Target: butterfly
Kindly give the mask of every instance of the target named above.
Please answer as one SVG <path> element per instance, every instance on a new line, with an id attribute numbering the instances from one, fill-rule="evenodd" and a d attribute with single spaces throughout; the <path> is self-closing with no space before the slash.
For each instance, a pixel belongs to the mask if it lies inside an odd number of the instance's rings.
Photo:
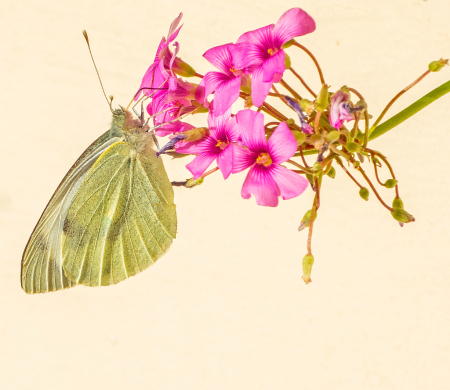
<path id="1" fill-rule="evenodd" d="M 22 260 L 21 283 L 23 290 L 30 294 L 61 290 L 81 284 L 88 286 L 103 286 L 115 284 L 146 269 L 167 252 L 176 236 L 177 220 L 173 189 L 163 165 L 162 159 L 156 157 L 155 141 L 148 126 L 140 119 L 134 119 L 129 111 L 121 107 L 113 111 L 111 128 L 90 145 L 74 164 L 59 185 L 40 218 L 25 248 Z"/>

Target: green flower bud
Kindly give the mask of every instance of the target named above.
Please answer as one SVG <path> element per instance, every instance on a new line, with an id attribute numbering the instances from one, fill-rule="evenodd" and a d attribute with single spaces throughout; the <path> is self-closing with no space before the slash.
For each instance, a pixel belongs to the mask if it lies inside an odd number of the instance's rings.
<path id="1" fill-rule="evenodd" d="M 345 144 L 345 148 L 350 152 L 360 152 L 362 149 L 360 145 L 355 142 L 348 142 Z"/>
<path id="2" fill-rule="evenodd" d="M 283 44 L 282 47 L 284 49 L 288 48 L 293 45 L 294 41 L 294 39 L 292 39 L 288 41 Z"/>
<path id="3" fill-rule="evenodd" d="M 314 171 L 318 173 L 322 172 L 323 170 L 322 166 L 319 162 L 315 162 L 317 163 L 314 163 L 313 168 Z"/>
<path id="4" fill-rule="evenodd" d="M 441 58 L 439 61 L 434 61 L 429 64 L 429 70 L 432 72 L 437 72 L 441 70 L 445 65 L 448 65 L 449 59 L 445 60 Z"/>
<path id="5" fill-rule="evenodd" d="M 174 61 L 172 66 L 172 70 L 178 75 L 182 77 L 193 77 L 196 75 L 196 71 L 187 63 L 177 56 Z"/>
<path id="6" fill-rule="evenodd" d="M 364 133 L 359 130 L 358 131 L 358 132 L 356 136 L 356 139 L 361 142 L 364 140 Z"/>
<path id="7" fill-rule="evenodd" d="M 327 134 L 326 139 L 328 143 L 333 143 L 339 139 L 340 138 L 340 134 L 339 131 L 335 130 L 333 130 Z"/>
<path id="8" fill-rule="evenodd" d="M 394 210 L 391 214 L 395 220 L 400 221 L 398 222 L 405 223 L 414 222 L 415 220 L 415 218 L 410 214 L 404 210 L 402 209 L 394 209 Z"/>
<path id="9" fill-rule="evenodd" d="M 298 231 L 301 231 L 306 228 L 310 226 L 311 218 L 311 214 L 312 210 L 311 209 L 306 212 L 301 221 L 301 223 L 298 229 Z M 316 211 L 315 217 L 314 215 L 313 221 L 316 219 L 317 213 Z"/>
<path id="10" fill-rule="evenodd" d="M 291 130 L 292 133 L 297 142 L 297 146 L 299 146 L 303 144 L 306 140 L 306 134 L 300 131 L 295 130 Z"/>
<path id="11" fill-rule="evenodd" d="M 200 140 L 204 138 L 206 134 L 210 133 L 209 132 L 208 128 L 202 127 L 200 128 L 196 128 L 188 130 L 182 133 L 187 137 L 182 141 L 185 142 L 190 142 Z"/>
<path id="12" fill-rule="evenodd" d="M 327 174 L 329 177 L 334 179 L 336 175 L 336 171 L 334 167 L 332 165 L 331 167 L 327 173 Z"/>
<path id="13" fill-rule="evenodd" d="M 398 181 L 394 179 L 390 179 L 386 181 L 384 185 L 385 187 L 391 189 L 389 188 L 394 188 L 398 182 Z"/>
<path id="14" fill-rule="evenodd" d="M 192 178 L 188 180 L 185 186 L 187 188 L 192 188 L 196 186 L 201 185 L 204 181 L 204 179 L 205 178 L 201 177 L 195 180 Z"/>
<path id="15" fill-rule="evenodd" d="M 398 197 L 399 198 L 394 198 L 392 205 L 393 208 L 396 209 L 403 209 L 404 207 L 404 205 L 402 199 Z"/>
<path id="16" fill-rule="evenodd" d="M 324 111 L 327 107 L 329 103 L 329 97 L 328 86 L 325 84 L 323 84 L 318 96 L 317 97 L 315 101 L 316 105 L 316 110 L 319 111 Z"/>
<path id="17" fill-rule="evenodd" d="M 304 256 L 302 263 L 303 270 L 303 274 L 302 278 L 306 285 L 307 284 L 311 283 L 311 272 L 314 261 L 314 258 L 312 254 L 308 254 Z"/>
<path id="18" fill-rule="evenodd" d="M 359 192 L 360 197 L 365 200 L 368 201 L 369 197 L 369 192 L 367 188 L 366 187 L 362 187 Z"/>
<path id="19" fill-rule="evenodd" d="M 291 62 L 290 58 L 286 52 L 284 53 L 285 55 L 284 62 L 286 70 L 290 69 L 291 66 Z"/>

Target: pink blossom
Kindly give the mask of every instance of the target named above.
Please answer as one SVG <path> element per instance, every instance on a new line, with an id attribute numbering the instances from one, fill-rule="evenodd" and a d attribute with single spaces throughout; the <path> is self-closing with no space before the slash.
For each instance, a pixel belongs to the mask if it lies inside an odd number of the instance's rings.
<path id="1" fill-rule="evenodd" d="M 219 72 L 213 71 L 207 73 L 200 84 L 204 89 L 199 88 L 195 98 L 201 103 L 213 92 L 215 92 L 214 99 L 215 112 L 217 116 L 223 115 L 239 97 L 239 92 L 243 75 L 251 72 L 252 68 L 247 66 L 245 54 L 248 44 L 244 43 L 239 45 L 227 44 L 212 48 L 205 52 L 203 56 L 220 71 Z"/>
<path id="2" fill-rule="evenodd" d="M 224 179 L 227 179 L 231 173 L 232 169 L 233 147 L 232 143 L 237 141 L 239 135 L 235 116 L 230 119 L 231 110 L 228 110 L 224 115 L 215 117 L 213 110 L 208 116 L 208 122 L 210 135 L 202 140 L 194 142 L 185 143 L 181 142 L 177 143 L 175 147 L 177 152 L 197 155 L 193 161 L 185 167 L 193 174 L 193 178 L 196 179 L 202 175 L 215 159 L 217 164 L 223 175 Z"/>
<path id="3" fill-rule="evenodd" d="M 294 155 L 297 149 L 297 142 L 285 122 L 280 123 L 267 142 L 264 129 L 264 114 L 250 110 L 243 110 L 238 112 L 236 116 L 240 134 L 243 143 L 247 149 L 236 146 L 234 148 L 232 173 L 237 173 L 250 168 L 240 193 L 244 199 L 249 199 L 252 193 L 258 205 L 274 207 L 278 205 L 278 197 L 280 196 L 284 199 L 294 198 L 302 193 L 308 185 L 308 181 L 303 177 L 292 171 L 280 165 L 285 162 Z"/>
<path id="4" fill-rule="evenodd" d="M 181 12 L 178 17 L 173 21 L 169 29 L 168 38 L 167 40 L 163 37 L 158 47 L 154 62 L 150 65 L 143 78 L 139 89 L 146 88 L 160 88 L 165 84 L 170 75 L 168 69 L 171 73 L 171 68 L 178 49 L 178 44 L 175 42 L 176 51 L 174 54 L 170 53 L 169 44 L 175 40 L 182 26 L 178 27 L 178 25 L 183 15 Z M 154 92 L 149 89 L 141 91 L 135 96 L 135 100 L 138 100 L 142 92 L 146 95 L 149 95 Z"/>
<path id="5" fill-rule="evenodd" d="M 349 101 L 350 103 L 350 96 L 349 92 L 344 89 L 341 89 L 331 96 L 331 106 L 330 110 L 329 121 L 332 126 L 337 129 L 341 128 L 345 120 L 349 121 L 354 120 L 354 116 L 347 110 L 350 108 Z"/>
<path id="6" fill-rule="evenodd" d="M 272 24 L 243 34 L 236 43 L 247 42 L 253 44 L 247 50 L 246 57 L 249 62 L 257 66 L 252 75 L 252 100 L 254 105 L 258 107 L 263 103 L 268 94 L 273 83 L 279 82 L 285 69 L 284 61 L 285 57 L 282 45 L 295 37 L 304 35 L 315 31 L 315 22 L 306 12 L 299 8 L 292 8 L 282 15 L 275 25 Z"/>

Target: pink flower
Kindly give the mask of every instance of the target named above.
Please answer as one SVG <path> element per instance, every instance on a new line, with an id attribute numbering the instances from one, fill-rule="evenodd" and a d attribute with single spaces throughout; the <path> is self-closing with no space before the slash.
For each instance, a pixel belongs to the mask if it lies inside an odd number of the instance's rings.
<path id="1" fill-rule="evenodd" d="M 345 120 L 349 121 L 354 119 L 354 117 L 349 111 L 351 108 L 349 104 L 350 100 L 350 96 L 349 92 L 344 89 L 341 89 L 331 96 L 331 105 L 329 117 L 329 121 L 332 126 L 337 129 L 341 128 Z"/>
<path id="2" fill-rule="evenodd" d="M 214 160 L 217 160 L 217 164 L 223 175 L 224 179 L 228 178 L 232 170 L 233 148 L 232 143 L 237 141 L 239 135 L 235 116 L 230 119 L 231 108 L 224 115 L 215 117 L 213 110 L 208 116 L 208 122 L 210 134 L 207 138 L 199 141 L 186 143 L 181 142 L 177 143 L 175 147 L 177 152 L 197 155 L 193 161 L 185 167 L 193 174 L 193 178 L 196 179 L 202 175 Z"/>
<path id="3" fill-rule="evenodd" d="M 280 196 L 284 199 L 291 199 L 301 194 L 308 185 L 308 181 L 303 177 L 280 165 L 285 162 L 294 155 L 297 149 L 297 142 L 286 124 L 282 122 L 266 142 L 263 114 L 249 110 L 243 110 L 238 112 L 236 116 L 240 134 L 243 143 L 247 149 L 236 146 L 234 148 L 232 173 L 237 173 L 250 168 L 242 188 L 241 194 L 244 199 L 249 199 L 252 193 L 258 205 L 274 207 L 278 205 L 278 197 Z"/>
<path id="4" fill-rule="evenodd" d="M 178 17 L 173 21 L 169 29 L 167 42 L 164 36 L 158 47 L 154 62 L 150 65 L 143 78 L 139 89 L 146 88 L 158 88 L 162 87 L 170 75 L 167 70 L 171 72 L 171 68 L 173 63 L 173 57 L 177 56 L 175 52 L 173 56 L 169 49 L 169 44 L 175 40 L 182 26 L 178 27 L 178 25 L 183 15 L 181 12 Z M 135 100 L 138 100 L 142 91 L 145 95 L 149 95 L 154 92 L 150 89 L 141 91 L 136 95 Z M 176 49 L 176 53 L 178 50 L 178 46 L 175 42 Z M 168 84 L 165 88 L 169 88 Z"/>
<path id="5" fill-rule="evenodd" d="M 245 73 L 250 73 L 252 69 L 247 66 L 245 58 L 247 44 L 240 45 L 228 44 L 223 45 L 212 48 L 205 52 L 203 56 L 212 64 L 221 71 L 219 72 L 207 72 L 200 85 L 205 89 L 199 88 L 195 98 L 201 103 L 204 103 L 205 98 L 215 91 L 214 100 L 215 112 L 217 116 L 223 115 L 232 105 L 238 99 L 242 78 Z"/>
<path id="6" fill-rule="evenodd" d="M 238 39 L 237 43 L 246 42 L 253 44 L 247 50 L 246 55 L 248 62 L 259 66 L 252 72 L 252 100 L 254 105 L 259 107 L 263 103 L 269 92 L 272 84 L 280 81 L 285 70 L 283 44 L 295 37 L 304 35 L 315 31 L 315 22 L 306 12 L 299 8 L 292 8 L 282 15 L 275 25 L 272 24 L 253 31 L 245 33 Z"/>

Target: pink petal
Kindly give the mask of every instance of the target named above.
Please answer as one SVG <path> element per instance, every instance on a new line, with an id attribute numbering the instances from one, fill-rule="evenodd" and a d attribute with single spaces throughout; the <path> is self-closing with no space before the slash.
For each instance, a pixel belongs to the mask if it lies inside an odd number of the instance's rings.
<path id="1" fill-rule="evenodd" d="M 233 66 L 233 61 L 231 53 L 229 49 L 230 46 L 235 46 L 232 44 L 227 44 L 215 47 L 214 47 L 205 52 L 203 55 L 209 62 L 224 73 L 230 76 L 232 75 L 230 70 Z"/>
<path id="2" fill-rule="evenodd" d="M 274 28 L 273 33 L 275 47 L 280 48 L 286 42 L 295 37 L 304 35 L 312 32 L 316 29 L 315 23 L 311 16 L 301 9 L 299 8 L 292 8 L 284 13 L 277 22 Z"/>
<path id="3" fill-rule="evenodd" d="M 272 32 L 274 28 L 274 24 L 273 24 L 251 31 L 245 33 L 240 36 L 236 44 L 243 42 L 247 42 L 251 43 L 256 44 L 265 48 L 273 48 L 273 43 Z"/>
<path id="4" fill-rule="evenodd" d="M 215 109 L 213 103 L 214 103 L 216 99 L 214 99 L 212 103 L 212 109 L 210 106 L 210 111 L 207 119 L 208 123 L 208 127 L 211 132 L 217 134 L 219 133 L 224 134 L 227 123 L 230 118 L 231 114 L 231 107 L 227 110 L 221 115 L 216 115 Z M 216 139 L 220 139 L 220 137 L 216 137 Z"/>
<path id="5" fill-rule="evenodd" d="M 201 81 L 204 83 L 205 89 L 205 97 L 209 96 L 212 92 L 214 92 L 221 83 L 225 82 L 230 79 L 229 78 L 228 76 L 222 73 L 218 72 L 208 72 Z"/>
<path id="6" fill-rule="evenodd" d="M 266 152 L 268 151 L 268 145 L 265 137 L 264 122 L 264 117 L 262 113 L 253 111 L 249 109 L 238 111 L 236 116 L 239 127 L 241 138 L 244 145 L 250 150 L 257 153 Z"/>
<path id="7" fill-rule="evenodd" d="M 242 147 L 235 145 L 237 144 L 232 144 L 233 157 L 232 160 L 233 167 L 232 168 L 232 173 L 237 173 L 242 171 L 255 164 L 258 154 Z"/>
<path id="8" fill-rule="evenodd" d="M 206 95 L 205 97 L 204 77 L 200 82 L 195 92 L 195 99 L 198 103 L 203 104 L 205 101 Z"/>
<path id="9" fill-rule="evenodd" d="M 286 161 L 290 158 L 296 153 L 297 149 L 297 143 L 292 133 L 285 122 L 281 122 L 279 126 L 275 130 L 268 140 L 269 149 L 269 153 L 273 163 L 276 164 L 280 164 Z"/>
<path id="10" fill-rule="evenodd" d="M 253 194 L 258 205 L 276 207 L 278 204 L 278 188 L 269 170 L 259 164 L 255 164 L 249 171 L 246 178 L 241 191 L 241 194 L 244 199 L 249 199 L 252 193 Z"/>
<path id="11" fill-rule="evenodd" d="M 277 77 L 276 82 L 279 82 L 285 70 L 285 65 L 284 61 L 285 57 L 283 50 L 279 50 L 276 54 L 272 56 L 261 65 L 263 69 L 263 75 L 262 82 L 273 82 L 276 75 Z"/>
<path id="12" fill-rule="evenodd" d="M 214 106 L 215 110 L 214 115 L 218 116 L 223 115 L 226 111 L 230 109 L 233 103 L 236 102 L 239 97 L 240 86 L 241 80 L 241 76 L 238 76 L 231 79 L 225 80 L 220 83 L 217 87 L 215 91 L 214 98 Z"/>
<path id="13" fill-rule="evenodd" d="M 236 142 L 239 138 L 240 134 L 239 127 L 237 123 L 236 117 L 232 117 L 226 124 L 225 131 L 230 142 Z"/>
<path id="14" fill-rule="evenodd" d="M 263 82 L 264 63 L 255 69 L 252 75 L 251 89 L 252 99 L 253 104 L 257 107 L 261 106 L 269 93 L 273 83 L 271 82 Z"/>
<path id="15" fill-rule="evenodd" d="M 216 158 L 218 154 L 206 153 L 202 153 L 198 155 L 197 155 L 194 160 L 190 163 L 186 165 L 186 167 L 193 175 L 193 179 L 198 179 L 206 170 Z"/>
<path id="16" fill-rule="evenodd" d="M 177 27 L 182 18 L 183 14 L 182 11 L 177 18 L 172 22 L 170 27 L 169 29 L 167 43 L 169 43 L 173 41 L 177 36 L 182 26 L 180 26 L 177 30 Z"/>
<path id="17" fill-rule="evenodd" d="M 217 140 L 212 137 L 206 137 L 200 140 L 191 142 L 178 142 L 175 146 L 176 151 L 180 153 L 190 154 L 194 154 L 209 153 L 218 154 L 219 149 L 215 147 Z"/>
<path id="18" fill-rule="evenodd" d="M 233 155 L 233 147 L 234 146 L 230 145 L 227 147 L 218 155 L 217 160 L 217 164 L 223 175 L 224 179 L 228 178 L 232 171 L 233 163 L 232 165 Z"/>
<path id="19" fill-rule="evenodd" d="M 300 175 L 284 167 L 277 165 L 273 165 L 269 168 L 272 176 L 278 186 L 279 192 L 283 199 L 289 199 L 293 198 L 302 194 L 307 187 L 309 183 L 307 179 Z"/>
<path id="20" fill-rule="evenodd" d="M 251 73 L 255 65 L 259 65 L 263 59 L 261 59 L 260 50 L 257 45 L 246 42 L 241 42 L 241 43 L 229 46 L 229 50 L 231 54 L 232 58 L 232 63 L 236 69 L 241 69 L 246 73 Z"/>

